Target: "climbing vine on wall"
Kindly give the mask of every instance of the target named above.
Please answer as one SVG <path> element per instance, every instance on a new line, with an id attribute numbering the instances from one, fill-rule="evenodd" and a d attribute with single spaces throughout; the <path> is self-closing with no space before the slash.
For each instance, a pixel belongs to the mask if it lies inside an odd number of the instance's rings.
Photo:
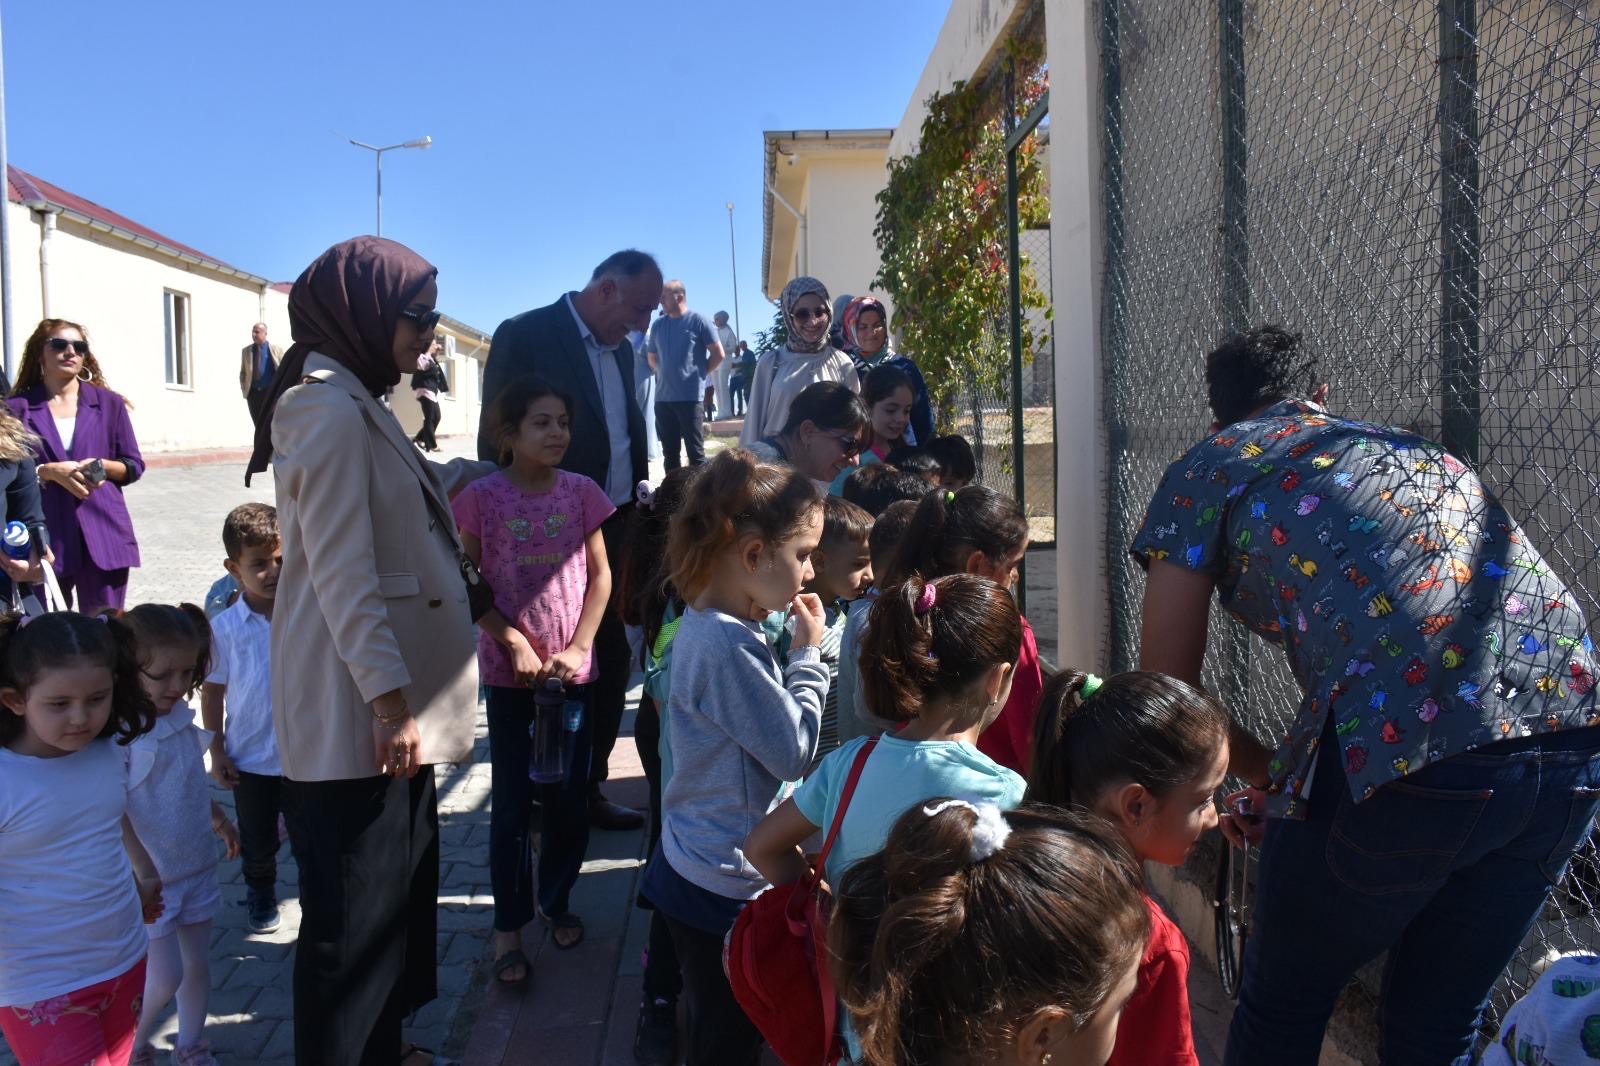
<path id="1" fill-rule="evenodd" d="M 877 238 L 882 265 L 875 283 L 892 297 L 896 310 L 895 334 L 902 349 L 914 356 L 925 376 L 943 423 L 953 414 L 949 400 L 960 390 L 988 396 L 1006 396 L 1010 362 L 1005 119 L 1000 77 L 978 84 L 960 82 L 930 100 L 916 152 L 891 161 L 886 187 L 878 196 Z M 1043 137 L 1031 136 L 1017 149 L 1019 225 L 1024 229 L 1048 225 L 1049 205 L 1042 167 Z M 1005 61 L 1012 64 L 1016 115 L 1025 116 L 1046 90 L 1047 76 L 1038 39 L 1010 41 Z M 1024 259 L 1022 301 L 1024 309 L 1046 308 L 1048 301 Z M 1038 339 L 1023 316 L 1023 357 L 1030 360 Z"/>

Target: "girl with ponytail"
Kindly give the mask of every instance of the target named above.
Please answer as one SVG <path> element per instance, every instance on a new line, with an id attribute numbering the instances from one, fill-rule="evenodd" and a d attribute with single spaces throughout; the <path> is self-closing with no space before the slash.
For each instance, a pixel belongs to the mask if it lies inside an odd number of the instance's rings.
<path id="1" fill-rule="evenodd" d="M 1104 1066 L 1111 1051 L 1123 1005 L 1133 989 L 1139 950 L 1149 931 L 1137 871 L 1121 842 L 1094 818 L 1032 804 L 1004 814 L 993 805 L 957 799 L 929 799 L 908 809 L 890 830 L 885 848 L 853 865 L 839 885 L 829 930 L 831 973 L 860 1041 L 852 1060 L 859 1066 L 927 1066 L 948 1062 L 1002 1063 L 1011 1066 Z"/>
<path id="2" fill-rule="evenodd" d="M 986 578 L 958 574 L 927 581 L 917 577 L 885 590 L 873 603 L 860 658 L 861 681 L 870 703 L 901 728 L 874 738 L 858 737 L 826 756 L 795 793 L 753 829 L 744 846 L 746 858 L 773 884 L 789 884 L 808 870 L 800 846 L 821 828 L 832 826 L 851 769 L 863 745 L 873 743 L 827 860 L 824 879 L 835 885 L 854 863 L 882 848 L 900 814 L 931 796 L 957 795 L 1009 809 L 1022 801 L 1025 780 L 980 752 L 974 742 L 1005 705 L 1022 637 L 1020 617 L 1008 590 Z M 860 1050 L 848 1025 L 844 1037 L 854 1059 Z"/>
<path id="3" fill-rule="evenodd" d="M 1127 671 L 1104 680 L 1086 672 L 1065 670 L 1050 679 L 1040 699 L 1028 800 L 1099 814 L 1118 830 L 1137 860 L 1181 866 L 1200 836 L 1219 823 L 1214 799 L 1228 768 L 1228 715 L 1220 703 L 1210 695 L 1166 674 Z M 1152 930 L 1140 964 L 1136 988 L 1124 1013 L 1112 1066 L 1135 1066 L 1146 1063 L 1197 1064 L 1190 1023 L 1187 988 L 1188 946 L 1182 932 L 1146 894 Z"/>
<path id="4" fill-rule="evenodd" d="M 139 1016 L 148 943 L 144 924 L 161 914 L 161 883 L 151 859 L 128 824 L 130 743 L 150 730 L 156 714 L 142 688 L 132 633 L 117 621 L 56 611 L 23 626 L 20 613 L 0 617 L 0 899 L 0 1029 L 22 1065 L 91 1060 L 125 1066 L 132 1050 Z"/>
<path id="5" fill-rule="evenodd" d="M 686 604 L 673 643 L 671 675 L 663 715 L 673 771 L 663 786 L 662 831 L 641 888 L 664 918 L 681 967 L 689 1023 L 688 1063 L 709 1066 L 756 1066 L 762 1038 L 735 1000 L 722 964 L 723 943 L 741 907 L 769 886 L 742 852 L 745 837 L 816 759 L 828 672 L 817 646 L 823 634 L 823 607 L 817 596 L 800 592 L 813 575 L 809 559 L 822 539 L 822 498 L 807 476 L 789 467 L 758 462 L 747 450 L 733 449 L 720 454 L 694 474 L 671 521 L 667 538 L 668 580 Z M 759 623 L 774 612 L 788 610 L 793 628 L 788 664 L 781 669 Z"/>
<path id="6" fill-rule="evenodd" d="M 1009 590 L 1014 589 L 1030 537 L 1027 519 L 1015 501 L 982 485 L 970 485 L 957 491 L 931 491 L 921 500 L 908 532 L 893 555 L 880 587 L 901 583 L 916 575 L 929 579 L 964 573 L 991 579 Z M 1034 711 L 1043 682 L 1036 641 L 1026 618 L 1021 618 L 1022 644 L 1015 663 L 1011 693 L 993 724 L 977 740 L 978 749 L 997 762 L 1020 773 L 1027 773 Z M 866 713 L 881 716 L 869 691 L 866 695 Z"/>

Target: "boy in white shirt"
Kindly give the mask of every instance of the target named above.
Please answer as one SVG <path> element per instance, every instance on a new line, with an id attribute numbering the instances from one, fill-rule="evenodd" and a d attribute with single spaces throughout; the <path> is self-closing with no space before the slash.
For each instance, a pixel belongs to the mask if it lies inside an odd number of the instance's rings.
<path id="1" fill-rule="evenodd" d="M 279 842 L 279 815 L 282 808 L 282 773 L 272 720 L 270 673 L 271 616 L 282 559 L 276 511 L 270 504 L 248 503 L 235 508 L 224 522 L 223 539 L 228 558 L 223 565 L 240 586 L 239 599 L 212 618 L 211 670 L 201 690 L 203 726 L 215 735 L 210 749 L 212 777 L 234 794 L 251 932 L 267 934 L 279 928 L 276 858 Z"/>

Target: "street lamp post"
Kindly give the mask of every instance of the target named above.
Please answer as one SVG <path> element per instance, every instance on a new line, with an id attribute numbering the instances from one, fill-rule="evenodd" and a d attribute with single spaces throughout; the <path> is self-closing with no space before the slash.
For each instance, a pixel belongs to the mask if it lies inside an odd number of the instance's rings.
<path id="1" fill-rule="evenodd" d="M 408 148 L 425 149 L 431 145 L 431 136 L 425 136 L 405 142 L 381 147 L 350 139 L 349 144 L 374 152 L 376 167 L 376 236 L 381 236 L 382 214 L 381 200 L 382 194 L 382 154 L 391 150 Z"/>
<path id="2" fill-rule="evenodd" d="M 730 200 L 726 205 L 728 213 L 730 233 L 730 262 L 732 273 L 735 328 L 736 337 L 742 338 L 737 290 L 736 242 L 734 236 L 734 205 Z M 733 353 L 728 353 L 730 359 Z"/>

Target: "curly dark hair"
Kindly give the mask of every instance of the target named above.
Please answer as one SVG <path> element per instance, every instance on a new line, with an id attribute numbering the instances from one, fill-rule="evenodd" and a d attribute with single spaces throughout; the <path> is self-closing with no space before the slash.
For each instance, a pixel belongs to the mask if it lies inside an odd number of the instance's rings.
<path id="1" fill-rule="evenodd" d="M 1218 424 L 1226 426 L 1242 420 L 1261 408 L 1301 393 L 1308 393 L 1316 382 L 1317 364 L 1302 348 L 1302 334 L 1290 332 L 1279 325 L 1266 324 L 1228 337 L 1205 358 L 1205 377 L 1210 405 Z"/>

